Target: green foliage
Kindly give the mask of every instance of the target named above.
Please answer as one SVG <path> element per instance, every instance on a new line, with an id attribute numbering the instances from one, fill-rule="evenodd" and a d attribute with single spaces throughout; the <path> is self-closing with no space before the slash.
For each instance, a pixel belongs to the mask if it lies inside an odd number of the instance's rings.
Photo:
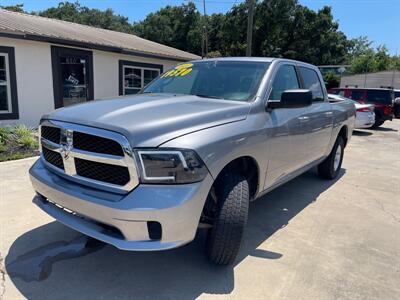
<path id="1" fill-rule="evenodd" d="M 17 143 L 23 147 L 28 148 L 30 149 L 38 147 L 38 143 L 34 136 L 34 129 L 30 128 L 25 125 L 17 125 L 13 128 L 12 132 L 13 138 Z"/>
<path id="2" fill-rule="evenodd" d="M 0 144 L 5 144 L 5 143 L 9 138 L 11 134 L 10 128 L 8 127 L 0 127 Z"/>
<path id="3" fill-rule="evenodd" d="M 212 52 L 208 52 L 207 57 L 208 58 L 217 58 L 222 56 L 220 52 L 218 51 L 210 51 Z"/>
<path id="4" fill-rule="evenodd" d="M 360 37 L 353 39 L 349 40 L 350 45 L 348 53 L 348 59 L 350 62 L 352 58 L 355 57 L 359 56 L 365 53 L 370 49 L 371 49 L 372 42 L 368 40 L 369 39 L 365 36 L 360 36 Z"/>
<path id="5" fill-rule="evenodd" d="M 363 49 L 355 54 L 350 61 L 351 62 L 350 73 L 363 73 L 376 72 L 394 69 L 400 70 L 400 60 L 399 56 L 389 56 L 388 49 L 384 46 L 380 46 L 375 49 L 368 45 L 368 46 Z"/>
<path id="6" fill-rule="evenodd" d="M 104 11 L 97 9 L 91 9 L 85 6 L 81 6 L 79 2 L 77 1 L 73 3 L 69 2 L 60 2 L 57 7 L 53 7 L 46 10 L 34 13 L 40 16 L 68 21 L 100 28 L 123 32 L 128 33 L 132 33 L 132 25 L 128 22 L 128 18 L 115 14 L 113 10 L 109 8 Z"/>
<path id="7" fill-rule="evenodd" d="M 344 62 L 348 50 L 351 45 L 344 34 L 338 30 L 338 24 L 334 21 L 330 7 L 325 7 L 317 12 L 299 4 L 297 0 L 265 0 L 257 3 L 255 9 L 253 43 L 253 56 L 268 56 L 294 58 L 316 64 L 332 64 Z M 206 20 L 210 53 L 219 53 L 223 56 L 245 56 L 246 44 L 247 12 L 247 3 L 241 3 L 233 6 L 231 10 L 225 14 L 214 14 L 205 18 L 199 14 L 192 2 L 177 7 L 169 6 L 149 15 L 141 22 L 135 24 L 135 33 L 144 38 L 199 54 L 201 54 L 201 29 Z"/>
<path id="8" fill-rule="evenodd" d="M 0 162 L 4 161 L 8 161 L 21 159 L 29 157 L 33 156 L 32 155 L 32 153 L 20 151 L 18 151 L 6 154 L 1 153 L 1 150 L 0 152 Z"/>
<path id="9" fill-rule="evenodd" d="M 31 156 L 38 154 L 38 143 L 37 139 L 36 130 L 32 128 L 28 127 L 24 125 L 16 125 L 12 126 L 0 127 L 0 161 L 4 161 L 9 160 L 18 159 Z"/>
<path id="10" fill-rule="evenodd" d="M 326 86 L 327 89 L 335 88 L 340 86 L 340 77 L 332 71 L 329 72 L 328 72 L 324 75 L 324 79 Z"/>
<path id="11" fill-rule="evenodd" d="M 253 42 L 252 55 L 292 58 L 319 65 L 350 63 L 352 73 L 371 72 L 392 69 L 400 69 L 400 56 L 390 56 L 387 49 L 383 46 L 373 49 L 371 43 L 365 35 L 355 39 L 348 39 L 345 34 L 338 29 L 339 25 L 333 18 L 331 8 L 326 5 L 316 12 L 300 4 L 298 0 L 261 0 L 256 2 L 254 19 Z M 147 16 L 144 20 L 131 24 L 126 17 L 115 14 L 111 8 L 104 10 L 94 9 L 81 5 L 78 1 L 74 2 L 59 2 L 58 7 L 53 7 L 32 14 L 128 33 L 132 33 L 144 38 L 173 47 L 200 55 L 202 47 L 202 36 L 203 28 L 207 27 L 208 43 L 208 57 L 229 56 L 244 56 L 246 51 L 246 34 L 248 10 L 246 3 L 239 3 L 235 5 L 226 13 L 213 14 L 205 17 L 197 10 L 194 2 L 189 1 L 177 6 L 167 6 Z M 13 6 L 0 6 L 3 8 L 24 13 L 23 4 L 17 4 Z"/>
<path id="12" fill-rule="evenodd" d="M 141 22 L 133 24 L 133 31 L 138 35 L 147 39 L 173 47 L 195 53 L 201 52 L 201 17 L 193 2 L 191 2 L 178 6 L 166 6 L 155 13 L 151 13 Z"/>
<path id="13" fill-rule="evenodd" d="M 24 4 L 14 4 L 16 5 L 4 6 L 0 5 L 0 8 L 3 9 L 11 11 L 16 12 L 24 13 L 25 12 L 23 6 L 24 8 Z"/>

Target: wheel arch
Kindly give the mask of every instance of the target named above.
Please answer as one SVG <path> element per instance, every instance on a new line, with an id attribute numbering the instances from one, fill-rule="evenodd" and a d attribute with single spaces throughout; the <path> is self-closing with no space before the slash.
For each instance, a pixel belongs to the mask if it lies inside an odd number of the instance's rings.
<path id="1" fill-rule="evenodd" d="M 244 176 L 248 180 L 249 186 L 250 195 L 250 199 L 253 199 L 257 194 L 259 189 L 260 181 L 260 167 L 256 159 L 252 156 L 244 155 L 246 156 L 241 156 L 234 159 L 227 163 L 220 171 L 216 177 L 213 186 L 216 186 L 221 183 L 224 175 L 228 172 L 232 172 L 233 170 Z"/>
<path id="2" fill-rule="evenodd" d="M 347 125 L 343 125 L 345 126 L 342 126 L 338 134 L 338 138 L 340 136 L 343 138 L 344 142 L 344 146 L 346 147 L 349 137 L 348 135 L 348 131 L 349 133 Z"/>

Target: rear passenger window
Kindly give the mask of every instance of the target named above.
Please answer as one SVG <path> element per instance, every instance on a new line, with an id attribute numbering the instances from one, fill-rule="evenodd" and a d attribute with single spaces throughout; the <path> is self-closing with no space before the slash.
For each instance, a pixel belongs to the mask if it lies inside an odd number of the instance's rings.
<path id="1" fill-rule="evenodd" d="M 279 67 L 279 68 L 275 76 L 272 86 L 271 92 L 268 100 L 280 100 L 283 92 L 287 90 L 299 89 L 299 85 L 296 73 L 294 66 L 288 65 L 283 65 Z"/>
<path id="2" fill-rule="evenodd" d="M 364 100 L 365 91 L 361 90 L 363 91 L 351 91 L 350 98 L 351 99 L 356 101 L 363 100 Z"/>
<path id="3" fill-rule="evenodd" d="M 317 74 L 314 70 L 304 67 L 300 67 L 300 71 L 304 84 L 304 88 L 310 90 L 312 93 L 313 97 L 313 101 L 323 101 L 324 99 L 323 89 L 322 88 L 321 83 Z"/>

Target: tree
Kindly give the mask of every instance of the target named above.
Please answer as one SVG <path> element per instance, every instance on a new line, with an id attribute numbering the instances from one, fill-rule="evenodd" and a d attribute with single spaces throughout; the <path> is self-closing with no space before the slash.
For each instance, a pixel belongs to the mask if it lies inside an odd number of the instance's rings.
<path id="1" fill-rule="evenodd" d="M 332 88 L 339 87 L 340 85 L 340 77 L 332 71 L 328 71 L 324 76 L 324 80 L 326 85 L 326 87 L 328 90 Z"/>
<path id="2" fill-rule="evenodd" d="M 380 45 L 376 50 L 375 56 L 376 66 L 376 71 L 382 71 L 387 70 L 390 68 L 391 62 L 391 58 L 389 54 L 388 53 L 388 49 L 384 46 Z"/>
<path id="3" fill-rule="evenodd" d="M 133 29 L 127 18 L 120 15 L 116 15 L 113 10 L 109 8 L 104 11 L 97 9 L 91 9 L 85 6 L 81 6 L 78 2 L 70 3 L 72 2 L 60 2 L 57 7 L 53 7 L 46 10 L 34 13 L 40 16 L 68 21 L 91 26 L 117 31 L 128 33 L 132 33 Z"/>
<path id="4" fill-rule="evenodd" d="M 167 6 L 154 13 L 150 13 L 144 20 L 133 25 L 133 32 L 141 37 L 176 48 L 185 50 L 197 54 L 201 54 L 201 15 L 197 10 L 193 2 L 189 2 L 180 6 Z"/>
<path id="5" fill-rule="evenodd" d="M 256 2 L 254 13 L 253 56 L 261 56 L 282 57 L 300 60 L 318 65 L 347 63 L 351 65 L 350 70 L 354 73 L 371 72 L 392 69 L 400 69 L 400 56 L 390 56 L 386 47 L 371 48 L 372 43 L 365 35 L 355 39 L 348 39 L 345 34 L 338 29 L 339 25 L 333 18 L 331 8 L 326 6 L 316 12 L 300 4 L 297 0 L 260 0 Z M 128 33 L 132 33 L 144 38 L 173 47 L 201 55 L 202 31 L 203 23 L 207 22 L 209 56 L 244 56 L 246 48 L 246 34 L 248 7 L 245 3 L 239 3 L 235 5 L 225 14 L 213 14 L 206 17 L 201 15 L 192 1 L 178 6 L 167 6 L 147 16 L 144 20 L 131 24 L 127 18 L 117 14 L 110 8 L 105 10 L 93 9 L 81 5 L 78 1 L 74 2 L 65 1 L 45 10 L 31 13 L 37 15 Z M 0 6 L 2 8 L 19 12 L 24 12 L 23 4 L 17 4 L 13 6 Z"/>
<path id="6" fill-rule="evenodd" d="M 24 9 L 24 4 L 14 4 L 16 5 L 6 6 L 1 6 L 0 4 L 0 8 L 3 9 L 11 11 L 16 12 L 24 13 L 25 12 Z"/>
<path id="7" fill-rule="evenodd" d="M 393 69 L 400 69 L 400 64 L 398 56 L 389 56 L 388 49 L 384 46 L 379 46 L 375 49 L 369 46 L 370 44 L 369 42 L 367 47 L 366 47 L 356 55 L 353 55 L 351 62 L 350 73 L 363 73 L 376 72 L 388 70 Z"/>
<path id="8" fill-rule="evenodd" d="M 349 61 L 353 58 L 361 55 L 366 53 L 369 49 L 371 49 L 372 42 L 368 40 L 369 39 L 365 36 L 360 36 L 360 37 L 352 39 L 349 42 L 348 59 Z"/>

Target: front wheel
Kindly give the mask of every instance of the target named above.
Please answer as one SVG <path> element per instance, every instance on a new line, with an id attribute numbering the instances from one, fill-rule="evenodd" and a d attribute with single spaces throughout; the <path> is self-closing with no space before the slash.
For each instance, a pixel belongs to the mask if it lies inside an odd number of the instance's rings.
<path id="1" fill-rule="evenodd" d="M 215 216 L 213 226 L 208 233 L 206 245 L 206 253 L 209 260 L 214 263 L 220 265 L 227 265 L 233 263 L 239 251 L 245 227 L 248 219 L 249 199 L 249 184 L 245 177 L 241 175 L 227 172 L 216 190 L 217 200 L 217 207 Z"/>
<path id="2" fill-rule="evenodd" d="M 340 171 L 343 159 L 344 149 L 344 139 L 340 136 L 339 135 L 332 150 L 330 154 L 323 162 L 318 165 L 318 174 L 321 178 L 328 179 L 335 179 L 338 175 Z"/>

